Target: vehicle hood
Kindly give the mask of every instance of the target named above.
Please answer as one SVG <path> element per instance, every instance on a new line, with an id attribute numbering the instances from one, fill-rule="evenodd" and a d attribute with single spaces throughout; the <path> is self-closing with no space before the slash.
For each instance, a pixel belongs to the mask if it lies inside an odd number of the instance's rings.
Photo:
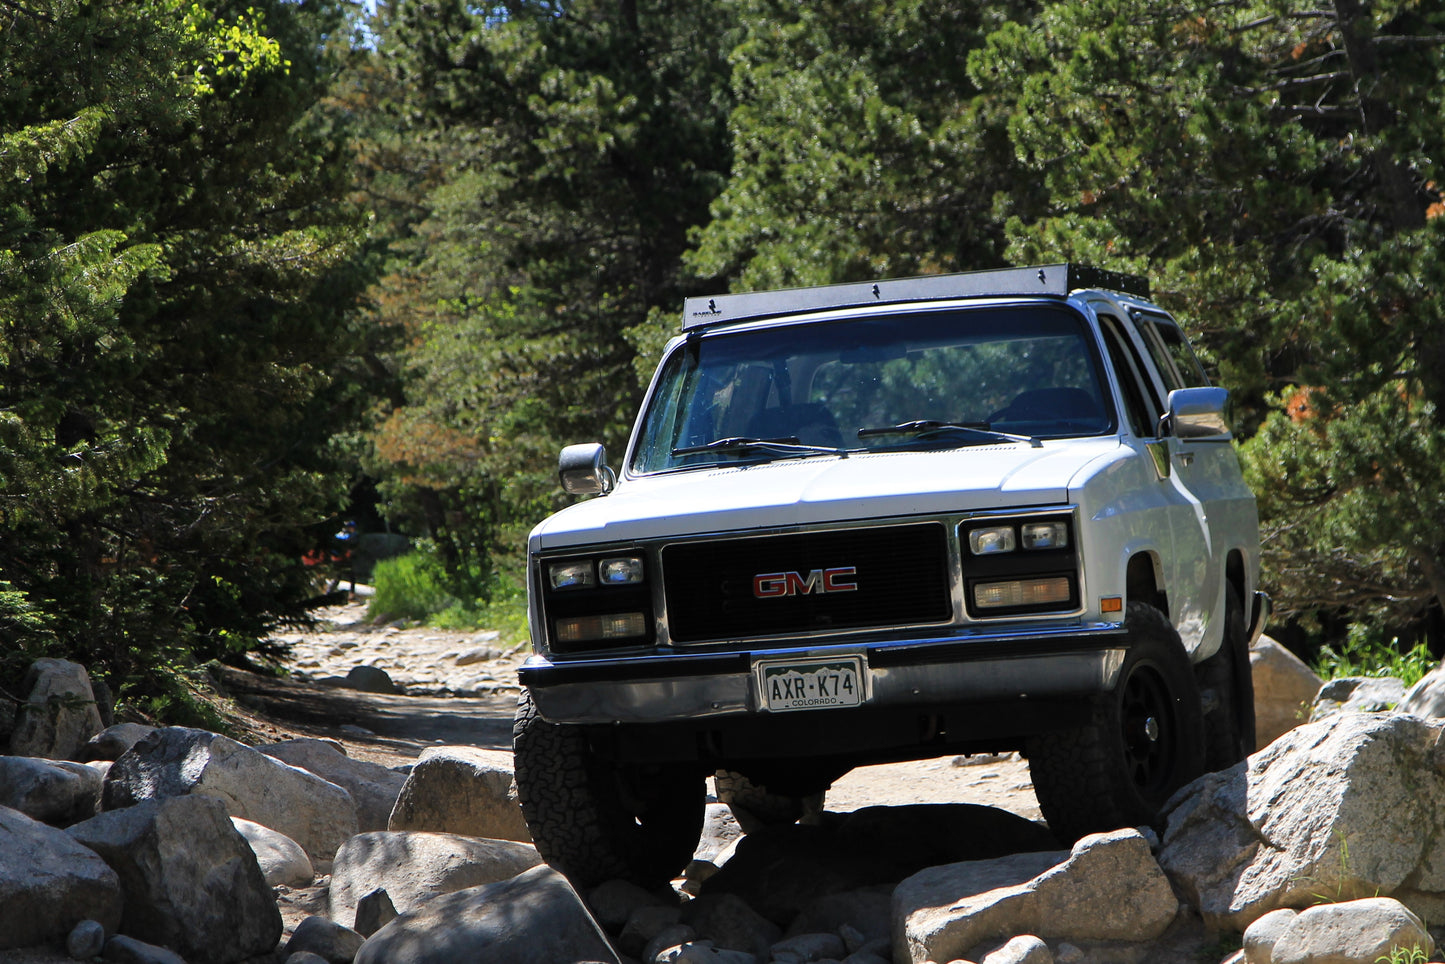
<path id="1" fill-rule="evenodd" d="M 533 551 L 574 545 L 615 542 L 881 518 L 1068 504 L 1071 488 L 1093 474 L 1089 465 L 1111 461 L 1123 448 L 1118 437 L 1045 441 L 1041 447 L 1007 444 L 918 452 L 869 453 L 840 458 L 823 456 L 708 469 L 702 468 L 622 481 L 611 494 L 576 504 L 548 518 L 533 530 L 530 542 Z"/>

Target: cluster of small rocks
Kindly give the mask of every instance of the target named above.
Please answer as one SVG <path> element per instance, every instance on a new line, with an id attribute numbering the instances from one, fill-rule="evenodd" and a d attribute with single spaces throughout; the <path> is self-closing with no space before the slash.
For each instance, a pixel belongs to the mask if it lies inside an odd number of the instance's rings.
<path id="1" fill-rule="evenodd" d="M 1391 707 L 1379 707 L 1377 684 L 1312 684 L 1285 650 L 1263 641 L 1254 661 L 1262 724 L 1275 717 L 1294 721 L 1246 762 L 1193 782 L 1170 801 L 1162 840 L 1145 827 L 1095 835 L 1062 849 L 1042 825 L 999 809 L 963 804 L 874 807 L 744 834 L 725 806 L 712 802 L 699 852 L 675 886 L 655 893 L 615 880 L 583 894 L 541 861 L 521 820 L 507 752 L 455 746 L 431 747 L 411 767 L 395 770 L 349 758 L 330 741 L 300 739 L 252 748 L 204 730 L 108 724 L 82 667 L 56 660 L 39 660 L 27 680 L 24 710 L 0 730 L 11 752 L 0 758 L 0 951 L 47 948 L 55 960 L 211 964 L 428 964 L 475 958 L 499 964 L 809 964 L 1119 964 L 1194 959 L 1234 934 L 1230 964 L 1374 964 L 1382 958 L 1431 959 L 1436 941 L 1424 921 L 1445 921 L 1445 671 L 1430 675 Z"/>
<path id="2" fill-rule="evenodd" d="M 431 696 L 471 697 L 518 692 L 516 669 L 525 657 L 525 644 L 504 644 L 496 631 L 482 631 L 464 636 L 397 621 L 376 623 L 369 618 L 365 600 L 322 611 L 322 632 L 289 632 L 273 636 L 273 641 L 288 648 L 287 668 L 295 677 L 325 685 L 341 686 L 374 693 Z"/>

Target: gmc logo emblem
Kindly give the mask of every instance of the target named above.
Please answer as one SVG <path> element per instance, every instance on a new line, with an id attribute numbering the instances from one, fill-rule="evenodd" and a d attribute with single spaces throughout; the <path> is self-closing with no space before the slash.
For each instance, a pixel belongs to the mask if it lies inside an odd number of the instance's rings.
<path id="1" fill-rule="evenodd" d="M 756 598 L 774 598 L 790 596 L 858 591 L 855 566 L 811 570 L 806 576 L 797 572 L 781 572 L 758 574 L 753 578 L 753 593 Z"/>

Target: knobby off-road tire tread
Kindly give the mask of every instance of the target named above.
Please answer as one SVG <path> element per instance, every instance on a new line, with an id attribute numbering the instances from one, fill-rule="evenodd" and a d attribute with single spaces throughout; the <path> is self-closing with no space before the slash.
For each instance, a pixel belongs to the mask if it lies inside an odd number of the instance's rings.
<path id="1" fill-rule="evenodd" d="M 1205 716 L 1205 740 L 1206 768 L 1212 771 L 1226 769 L 1246 758 L 1255 749 L 1256 731 L 1252 674 L 1243 609 L 1238 590 L 1231 584 L 1226 586 L 1224 638 L 1219 651 L 1200 665 L 1197 673 L 1201 693 L 1212 690 L 1215 696 L 1213 709 Z"/>
<path id="2" fill-rule="evenodd" d="M 652 787 L 651 807 L 645 814 L 636 814 L 623 803 L 617 771 L 590 751 L 582 728 L 549 723 L 540 716 L 528 690 L 522 689 L 513 729 L 514 768 L 519 800 L 534 843 L 544 860 L 580 887 L 589 887 L 611 879 L 625 879 L 646 887 L 662 886 L 686 866 L 698 843 L 704 818 L 705 787 L 702 775 L 679 770 L 659 777 L 659 784 Z"/>
<path id="3" fill-rule="evenodd" d="M 810 823 L 818 819 L 823 809 L 826 791 L 804 796 L 793 796 L 772 792 L 766 786 L 756 783 L 743 774 L 733 771 L 720 770 L 713 774 L 718 800 L 729 807 L 744 833 L 755 833 L 768 827 L 783 826 L 799 822 Z"/>
<path id="4" fill-rule="evenodd" d="M 1026 748 L 1037 799 L 1048 826 L 1061 841 L 1070 843 L 1090 833 L 1158 823 L 1158 810 L 1175 789 L 1204 772 L 1203 720 L 1199 694 L 1192 670 L 1174 628 L 1161 611 L 1142 603 L 1130 603 L 1127 614 L 1129 649 L 1115 691 L 1093 701 L 1090 722 L 1074 728 L 1046 733 L 1030 739 Z M 1133 784 L 1126 761 L 1118 710 L 1127 677 L 1141 661 L 1156 667 L 1169 685 L 1176 712 L 1177 756 L 1166 786 L 1146 794 Z"/>

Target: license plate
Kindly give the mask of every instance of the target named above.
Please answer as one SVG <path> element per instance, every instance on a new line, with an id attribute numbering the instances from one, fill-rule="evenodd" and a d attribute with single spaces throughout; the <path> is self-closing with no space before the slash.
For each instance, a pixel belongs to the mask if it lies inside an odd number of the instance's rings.
<path id="1" fill-rule="evenodd" d="M 860 657 L 844 657 L 773 661 L 761 661 L 755 666 L 763 709 L 774 712 L 858 706 L 864 701 L 862 661 Z"/>

